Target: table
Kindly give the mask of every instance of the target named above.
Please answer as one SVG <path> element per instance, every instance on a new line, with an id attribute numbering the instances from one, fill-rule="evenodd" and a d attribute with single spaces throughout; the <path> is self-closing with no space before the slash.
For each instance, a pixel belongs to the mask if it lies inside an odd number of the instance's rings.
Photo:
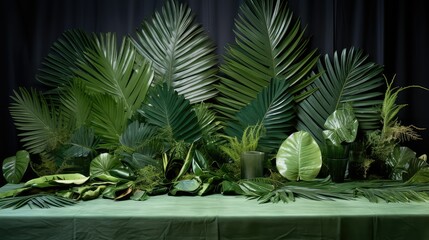
<path id="1" fill-rule="evenodd" d="M 294 203 L 260 204 L 255 200 L 249 200 L 241 196 L 225 196 L 216 194 L 207 196 L 184 196 L 176 197 L 164 195 L 151 197 L 149 200 L 141 202 L 129 200 L 123 201 L 115 201 L 107 199 L 98 199 L 79 203 L 65 208 L 31 209 L 27 207 L 15 210 L 11 209 L 0 210 L 0 240 L 13 239 L 59 239 L 63 240 L 72 239 L 212 239 L 236 239 L 249 240 L 272 239 L 342 239 L 351 240 L 390 239 L 419 240 L 429 239 L 429 203 L 370 203 L 367 199 L 359 198 L 353 201 L 338 200 L 334 201 L 317 201 L 298 199 Z M 7 184 L 2 190 L 11 186 Z"/>

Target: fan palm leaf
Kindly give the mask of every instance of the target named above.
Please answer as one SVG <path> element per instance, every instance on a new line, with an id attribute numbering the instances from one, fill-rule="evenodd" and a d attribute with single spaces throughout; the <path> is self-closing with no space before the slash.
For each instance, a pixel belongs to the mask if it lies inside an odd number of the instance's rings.
<path id="1" fill-rule="evenodd" d="M 66 88 L 61 92 L 60 97 L 60 104 L 62 111 L 63 115 L 70 123 L 74 123 L 76 129 L 77 129 L 83 126 L 90 126 L 90 115 L 92 107 L 92 102 L 90 96 L 85 92 L 85 88 L 81 81 L 73 81 L 70 86 Z"/>
<path id="2" fill-rule="evenodd" d="M 121 47 L 118 52 L 115 34 L 108 33 L 102 34 L 98 37 L 94 36 L 97 46 L 95 50 L 88 50 L 85 55 L 85 62 L 79 62 L 79 69 L 75 71 L 76 75 L 85 81 L 85 85 L 90 92 L 97 93 L 108 94 L 112 96 L 115 100 L 123 103 L 128 117 L 131 118 L 137 109 L 141 106 L 152 83 L 153 75 L 150 65 L 147 61 L 142 61 L 140 66 L 136 64 L 137 53 L 135 49 L 128 38 L 123 38 Z"/>
<path id="3" fill-rule="evenodd" d="M 42 94 L 33 89 L 29 91 L 21 87 L 18 92 L 14 90 L 14 96 L 10 96 L 14 102 L 12 102 L 9 109 L 15 125 L 17 129 L 21 131 L 18 135 L 23 143 L 24 148 L 33 154 L 36 154 L 55 149 L 59 144 L 66 141 L 71 133 L 71 129 L 67 125 L 54 107 L 49 107 L 47 100 Z"/>
<path id="4" fill-rule="evenodd" d="M 325 120 L 343 103 L 350 103 L 359 122 L 359 130 L 364 131 L 374 130 L 378 128 L 380 123 L 380 112 L 378 108 L 382 103 L 383 94 L 380 89 L 384 82 L 381 74 L 383 70 L 381 66 L 367 61 L 367 56 L 363 56 L 363 51 L 352 48 L 343 50 L 340 56 L 335 51 L 332 62 L 327 54 L 325 57 L 323 65 L 321 61 L 318 62 L 318 71 L 323 74 L 309 87 L 318 90 L 298 104 L 298 121 L 297 128 L 311 133 L 318 143 L 324 145 L 323 134 Z"/>
<path id="5" fill-rule="evenodd" d="M 54 43 L 48 56 L 44 60 L 37 76 L 36 75 L 37 80 L 50 88 L 49 92 L 58 93 L 65 88 L 68 88 L 72 82 L 75 76 L 74 71 L 79 68 L 78 65 L 81 62 L 86 62 L 85 53 L 89 50 L 95 50 L 97 47 L 93 37 L 81 30 L 71 30 L 65 31 L 61 37 Z"/>
<path id="6" fill-rule="evenodd" d="M 151 21 L 142 23 L 141 29 L 137 32 L 138 40 L 133 42 L 139 52 L 147 59 L 151 62 L 156 75 L 156 81 L 166 82 L 192 103 L 200 102 L 211 98 L 215 96 L 217 92 L 213 84 L 217 79 L 215 75 L 217 72 L 217 59 L 214 53 L 215 46 L 204 32 L 202 27 L 194 23 L 194 17 L 188 7 L 175 1 L 167 1 L 161 12 L 156 12 Z"/>
<path id="7" fill-rule="evenodd" d="M 70 199 L 58 196 L 52 194 L 42 193 L 31 195 L 26 196 L 22 196 L 7 198 L 0 199 L 0 209 L 10 208 L 17 209 L 25 206 L 29 206 L 31 208 L 44 208 L 59 207 L 63 207 L 73 205 L 77 203 L 77 201 Z"/>
<path id="8" fill-rule="evenodd" d="M 225 131 L 227 135 L 240 138 L 247 127 L 259 124 L 263 126 L 265 133 L 258 142 L 258 147 L 267 151 L 278 149 L 280 145 L 295 128 L 295 113 L 292 94 L 287 91 L 289 84 L 285 81 L 279 79 L 275 79 L 271 81 L 270 85 L 262 90 L 252 102 L 237 113 L 235 117 L 236 121 L 228 122 Z"/>
<path id="9" fill-rule="evenodd" d="M 139 111 L 149 124 L 151 124 L 157 127 L 162 131 L 166 131 L 174 140 L 178 141 L 182 140 L 186 142 L 191 143 L 197 140 L 201 137 L 201 130 L 198 124 L 198 119 L 195 113 L 192 109 L 192 106 L 189 101 L 184 98 L 184 96 L 178 94 L 173 88 L 169 87 L 167 83 L 162 83 L 164 84 L 157 85 L 154 90 L 150 95 L 148 100 Z"/>
<path id="10" fill-rule="evenodd" d="M 225 62 L 220 68 L 222 74 L 220 78 L 218 103 L 217 108 L 224 116 L 231 118 L 243 107 L 252 101 L 263 88 L 269 85 L 271 79 L 276 78 L 285 79 L 289 84 L 290 92 L 294 94 L 300 92 L 314 80 L 315 76 L 307 78 L 308 74 L 316 63 L 318 58 L 313 51 L 306 54 L 306 48 L 308 41 L 304 39 L 300 26 L 300 22 L 292 20 L 292 14 L 286 6 L 285 1 L 277 0 L 246 0 L 240 8 L 240 12 L 235 23 L 236 44 L 229 47 L 224 58 Z M 295 95 L 296 100 L 300 100 L 305 95 Z"/>

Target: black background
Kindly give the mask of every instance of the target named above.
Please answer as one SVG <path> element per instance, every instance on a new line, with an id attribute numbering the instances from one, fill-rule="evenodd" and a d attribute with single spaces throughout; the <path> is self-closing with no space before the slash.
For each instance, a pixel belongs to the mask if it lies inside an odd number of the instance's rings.
<path id="1" fill-rule="evenodd" d="M 1 37 L 1 71 L 0 116 L 2 121 L 0 162 L 5 158 L 14 154 L 21 146 L 8 109 L 12 92 L 20 86 L 26 87 L 43 88 L 34 77 L 52 45 L 65 30 L 78 28 L 90 32 L 116 32 L 118 37 L 126 35 L 135 36 L 135 32 L 142 22 L 149 19 L 155 10 L 160 10 L 163 4 L 162 0 L 1 0 L 0 14 L 3 33 Z M 385 75 L 389 80 L 396 74 L 396 87 L 416 84 L 429 87 L 428 71 L 429 55 L 428 20 L 429 1 L 425 0 L 289 0 L 289 6 L 296 18 L 302 21 L 303 26 L 307 26 L 306 36 L 310 38 L 310 48 L 318 48 L 320 56 L 354 46 L 364 50 L 371 60 L 385 67 Z M 180 0 L 192 8 L 197 20 L 206 30 L 217 46 L 217 54 L 223 54 L 225 45 L 234 41 L 233 28 L 234 22 L 241 0 Z M 429 134 L 429 116 L 428 112 L 429 92 L 417 89 L 410 89 L 400 93 L 399 102 L 409 104 L 400 114 L 400 119 L 403 124 L 413 124 L 427 129 L 420 132 L 424 140 L 407 144 L 420 155 L 428 152 Z"/>

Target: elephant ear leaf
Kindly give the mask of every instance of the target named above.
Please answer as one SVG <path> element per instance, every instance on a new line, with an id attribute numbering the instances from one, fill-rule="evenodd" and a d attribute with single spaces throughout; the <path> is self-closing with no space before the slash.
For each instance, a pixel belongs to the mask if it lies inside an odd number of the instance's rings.
<path id="1" fill-rule="evenodd" d="M 21 150 L 17 152 L 15 156 L 12 156 L 5 159 L 2 166 L 3 174 L 4 177 L 8 183 L 18 184 L 21 180 L 26 171 L 27 168 L 30 160 L 30 156 L 28 152 L 24 150 Z"/>
<path id="2" fill-rule="evenodd" d="M 295 181 L 302 180 L 306 181 L 313 180 L 318 174 L 322 165 L 322 155 L 319 146 L 310 134 L 304 131 L 299 131 L 290 135 L 282 144 L 276 156 L 276 165 L 280 174 L 289 180 Z"/>

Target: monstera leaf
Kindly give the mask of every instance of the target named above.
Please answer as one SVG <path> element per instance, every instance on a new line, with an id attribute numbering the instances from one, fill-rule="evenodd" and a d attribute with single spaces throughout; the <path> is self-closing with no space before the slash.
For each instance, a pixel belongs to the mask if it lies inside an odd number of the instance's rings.
<path id="1" fill-rule="evenodd" d="M 214 52 L 215 48 L 213 44 L 201 26 L 196 24 L 190 8 L 173 0 L 168 0 L 163 8 L 160 12 L 156 12 L 151 21 L 143 22 L 141 29 L 137 31 L 138 41 L 133 41 L 139 53 L 151 62 L 156 75 L 155 77 L 157 82 L 165 82 L 193 104 L 209 99 L 215 96 L 217 93 L 213 83 L 218 80 L 215 75 L 217 72 L 217 58 Z"/>
<path id="2" fill-rule="evenodd" d="M 272 78 L 279 78 L 286 79 L 290 88 L 289 92 L 294 94 L 295 101 L 302 100 L 308 92 L 303 94 L 301 90 L 310 84 L 316 76 L 309 76 L 310 71 L 316 63 L 318 58 L 314 49 L 311 53 L 306 51 L 308 40 L 304 39 L 299 20 L 295 21 L 284 0 L 248 0 L 243 3 L 235 23 L 236 44 L 229 46 L 220 69 L 222 74 L 220 78 L 218 103 L 216 107 L 222 115 L 230 119 L 242 108 L 251 102 L 263 88 L 268 86 Z"/>
<path id="3" fill-rule="evenodd" d="M 21 150 L 17 152 L 15 156 L 13 156 L 6 158 L 3 162 L 2 168 L 3 172 L 3 175 L 5 179 L 8 183 L 18 184 L 21 180 L 28 166 L 30 160 L 30 156 L 28 152 L 24 150 Z"/>
<path id="4" fill-rule="evenodd" d="M 283 142 L 276 156 L 276 165 L 280 174 L 289 180 L 294 181 L 305 180 L 303 181 L 313 180 L 318 174 L 322 165 L 322 155 L 319 146 L 309 133 L 303 131 L 299 131 L 292 134 Z"/>

